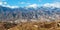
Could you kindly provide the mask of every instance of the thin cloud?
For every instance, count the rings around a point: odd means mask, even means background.
[[[4,2],[2,3],[6,5],[7,3],[8,2]]]
[[[20,2],[20,4],[30,4],[32,3],[26,2]]]
[[[7,5],[7,2],[0,2],[0,5]]]
[[[49,7],[55,7],[60,8],[60,2],[55,2],[57,3],[47,3],[42,6]]]
[[[36,4],[32,4],[26,7],[31,7],[35,8],[39,6]]]
[[[20,4],[25,4],[25,2],[20,2]]]
[[[19,8],[19,6],[16,6],[6,5],[6,7],[13,8]]]
[[[20,8],[17,6],[10,6],[10,8]]]
[[[4,3],[0,2],[0,6],[1,5]]]
[[[14,8],[19,8],[19,6],[12,6],[7,4],[7,2],[0,2],[0,5],[5,7]]]

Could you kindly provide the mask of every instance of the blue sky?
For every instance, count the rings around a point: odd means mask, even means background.
[[[52,3],[56,3],[56,2],[60,3],[60,0],[0,0],[0,4],[13,6],[25,7],[26,6],[35,6],[33,5],[38,6],[40,6],[46,4],[50,3],[48,4]]]

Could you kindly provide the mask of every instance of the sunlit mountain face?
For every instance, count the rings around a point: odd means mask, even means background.
[[[14,21],[18,19],[37,19],[37,20],[41,18],[43,18],[51,20],[57,20],[55,19],[59,20],[60,16],[60,8],[59,8],[53,7],[55,8],[51,7],[45,7],[43,6],[35,8],[31,7],[29,8],[25,7],[23,8],[21,7],[17,8],[13,8],[12,10],[12,8],[0,6],[0,20],[14,20]]]
[[[42,20],[44,19],[45,20],[47,21],[48,20],[54,21],[52,20],[60,20],[60,0],[0,0],[0,20],[4,20],[2,21],[9,20],[7,21],[11,20],[16,21],[14,20],[27,19],[29,22],[31,19]],[[41,19],[41,18],[42,18],[42,19]]]

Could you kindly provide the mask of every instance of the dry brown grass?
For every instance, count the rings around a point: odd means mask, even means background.
[[[56,22],[22,22],[22,23],[16,25],[14,23],[13,25],[10,25],[6,23],[0,23],[0,30],[60,30],[60,27],[58,27]],[[6,26],[4,26],[5,24]],[[8,27],[7,25],[9,25]],[[6,25],[7,24],[7,25]]]

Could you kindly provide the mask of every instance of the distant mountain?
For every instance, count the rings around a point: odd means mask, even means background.
[[[28,7],[21,8],[23,7],[17,8],[12,8],[0,6],[0,20],[11,20],[24,19],[39,19],[43,17],[43,18],[51,20],[51,19],[54,20],[58,19],[59,21],[60,15],[60,8],[52,7],[43,7],[45,6],[34,8],[33,7],[27,8]]]

